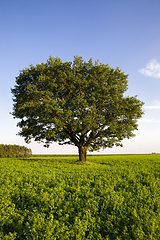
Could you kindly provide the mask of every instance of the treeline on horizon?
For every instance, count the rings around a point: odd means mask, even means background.
[[[31,157],[32,155],[32,151],[26,147],[25,146],[13,145],[0,144],[0,157],[3,158],[13,158],[11,157],[15,158],[24,157],[24,158]]]

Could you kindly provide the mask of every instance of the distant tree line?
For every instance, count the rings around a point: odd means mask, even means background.
[[[27,147],[16,145],[10,145],[0,144],[0,157],[3,158],[7,158],[16,157],[14,158],[23,157],[30,157],[32,156],[32,152],[30,148],[29,150]]]

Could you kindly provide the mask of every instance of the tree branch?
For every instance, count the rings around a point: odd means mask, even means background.
[[[73,136],[73,133],[64,128],[63,128],[65,132],[66,132],[69,137],[69,138],[77,147],[79,144],[79,142],[76,138],[76,136]]]

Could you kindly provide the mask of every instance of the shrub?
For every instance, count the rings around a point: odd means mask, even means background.
[[[32,152],[30,148],[29,150],[27,147],[16,145],[8,145],[0,144],[0,157],[3,158],[9,158],[13,157],[17,158],[22,157],[26,157],[24,158],[30,157],[32,156]]]

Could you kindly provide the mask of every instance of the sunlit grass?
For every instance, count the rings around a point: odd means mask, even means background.
[[[78,161],[78,156],[50,156],[46,157],[40,156],[34,156],[29,159],[0,159],[0,184],[1,188],[0,215],[0,239],[156,239],[160,239],[160,155],[155,154],[153,155],[121,155],[99,156],[88,156],[87,162],[83,163]]]

